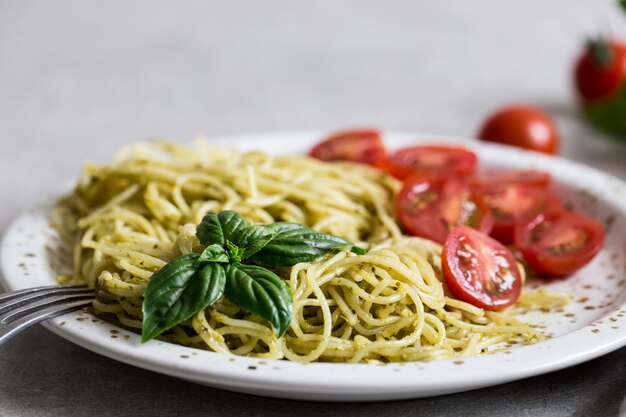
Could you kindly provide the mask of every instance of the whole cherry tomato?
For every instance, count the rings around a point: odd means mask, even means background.
[[[479,131],[478,136],[482,140],[515,146],[549,154],[557,154],[559,147],[559,138],[555,124],[549,116],[541,110],[527,105],[515,105],[502,108],[489,116]]]
[[[626,43],[616,40],[599,39],[589,42],[577,61],[574,72],[575,85],[582,107],[584,114],[591,123],[603,130],[619,137],[626,138]]]
[[[618,94],[625,85],[626,77],[626,44],[617,40],[611,40],[598,39],[589,42],[577,61],[575,69],[575,83],[580,97],[583,103],[588,103],[609,98]]]

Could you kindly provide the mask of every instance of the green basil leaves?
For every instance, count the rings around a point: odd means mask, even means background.
[[[262,267],[250,265],[229,265],[226,269],[227,278],[225,290],[225,295],[232,303],[241,307],[245,310],[258,316],[272,323],[277,336],[281,336],[291,323],[292,311],[292,298],[290,290],[286,283],[274,273]]]
[[[337,236],[320,233],[298,223],[279,222],[265,226],[251,224],[240,214],[234,211],[206,214],[198,226],[196,235],[205,248],[203,252],[181,255],[153,274],[146,288],[142,309],[143,315],[142,342],[146,342],[172,327],[186,320],[214,303],[223,296],[242,309],[272,323],[275,335],[282,336],[290,324],[292,315],[292,296],[286,283],[273,272],[264,267],[281,267],[292,266],[300,262],[311,262],[329,251],[350,247],[354,253],[363,254],[364,250]]]
[[[301,262],[310,262],[318,258],[329,251],[346,247],[351,247],[354,252],[358,254],[363,254],[364,250],[353,245],[352,243],[337,236],[319,233],[310,228],[296,223],[278,222],[265,227],[275,232],[274,238],[252,256],[250,260],[260,265],[272,267],[283,267],[292,266]]]
[[[144,294],[143,315],[142,342],[148,341],[170,328],[186,320],[198,312],[217,301],[223,294],[226,281],[226,274],[223,267],[215,263],[206,263],[201,267],[197,267],[198,254],[192,253],[178,257],[154,274],[151,278]]]

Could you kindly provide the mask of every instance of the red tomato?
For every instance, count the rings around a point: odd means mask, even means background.
[[[452,294],[457,298],[478,307],[489,310],[499,310],[514,304],[519,297],[521,291],[522,281],[520,270],[514,256],[505,246],[488,236],[473,229],[463,226],[452,229],[444,243],[442,264],[445,283]]]
[[[310,150],[309,155],[320,160],[329,161],[337,160],[363,163],[382,168],[386,159],[386,151],[383,144],[380,131],[375,130],[353,130],[347,131],[339,132],[328,137],[316,145]]]
[[[477,158],[473,152],[461,147],[433,145],[419,145],[411,147],[402,148],[391,155],[387,163],[387,169],[391,174],[400,179],[404,179],[415,171],[421,172],[426,177],[430,177],[444,175],[466,175],[471,174],[476,170]]]
[[[572,274],[590,262],[601,249],[604,241],[604,230],[601,224],[584,215],[564,210],[552,210],[539,215],[533,219],[517,225],[515,232],[515,242],[530,266],[540,274],[549,277],[562,277]]]
[[[626,44],[616,40],[611,41],[600,39],[589,43],[578,59],[575,68],[575,82],[579,95],[583,102],[590,102],[608,98],[620,92],[626,81]]]
[[[559,146],[559,139],[556,127],[551,118],[539,109],[525,105],[515,105],[503,108],[494,113],[488,118],[479,131],[478,136],[482,140],[515,146],[549,154],[557,154]]]
[[[489,171],[481,172],[470,179],[470,184],[474,187],[492,187],[495,185],[510,185],[514,184],[521,185],[527,185],[546,186],[551,182],[551,178],[550,174],[542,171],[534,170],[491,170]]]
[[[560,208],[561,204],[560,200],[557,196],[544,186],[505,184],[501,185],[497,184],[484,186],[480,188],[480,192],[487,204],[491,209],[494,220],[494,225],[491,234],[496,239],[505,244],[513,243],[514,238],[514,231],[515,225],[529,217],[533,217],[542,212],[552,209]]]
[[[409,233],[416,236],[424,237],[439,243],[443,243],[450,229],[458,225],[467,225],[488,233],[492,227],[493,221],[489,208],[479,194],[473,193],[467,183],[455,177],[426,179],[418,172],[408,177],[396,199],[396,209],[401,222]]]

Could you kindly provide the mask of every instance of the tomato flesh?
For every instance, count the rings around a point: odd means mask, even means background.
[[[602,248],[605,234],[602,225],[590,218],[584,215],[561,209],[548,211],[517,225],[515,232],[515,242],[530,266],[541,275],[548,277],[561,277],[570,275],[589,263]]]
[[[479,194],[473,192],[467,183],[456,177],[426,179],[422,177],[421,173],[414,173],[406,179],[401,190],[396,199],[396,210],[401,221],[405,228],[410,234],[430,239],[443,244],[450,229],[458,225],[467,225],[487,233],[491,230],[493,223],[490,209]]]
[[[551,177],[549,173],[537,170],[488,170],[480,173],[471,178],[470,181],[472,187],[478,187],[478,188],[498,186],[519,185],[548,186],[551,181]]]
[[[354,130],[339,132],[332,135],[317,144],[310,150],[309,155],[315,158],[326,161],[348,161],[362,163],[374,166],[380,168],[384,167],[387,155],[382,139],[381,133],[377,130]]]
[[[550,154],[557,154],[560,142],[556,126],[550,117],[540,109],[525,105],[513,105],[501,109],[489,116],[482,126],[477,137],[485,141],[494,142]]]
[[[560,200],[557,196],[544,186],[508,184],[499,184],[495,183],[481,187],[479,191],[487,204],[491,209],[494,221],[493,229],[490,234],[504,244],[508,244],[513,242],[514,238],[514,231],[516,224],[529,217],[533,217],[542,212],[553,209],[559,208],[561,204]]]
[[[514,304],[520,296],[522,281],[521,274],[516,260],[512,253],[499,242],[480,232],[465,226],[460,226],[453,229],[449,234],[444,244],[442,264],[445,283],[452,294],[457,298],[480,308],[488,310],[500,310]]]
[[[472,152],[464,148],[460,147],[433,145],[419,145],[400,149],[391,155],[387,163],[387,171],[399,179],[403,179],[415,172],[420,172],[424,177],[431,178],[436,176],[457,175],[468,175],[475,172],[477,161],[476,155]]]

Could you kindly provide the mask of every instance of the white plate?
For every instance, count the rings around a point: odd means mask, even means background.
[[[503,383],[556,370],[594,358],[626,345],[626,290],[625,269],[626,247],[626,184],[611,176],[573,162],[505,147],[449,137],[388,133],[385,140],[390,148],[422,141],[463,143],[478,153],[482,167],[538,168],[550,172],[563,199],[575,209],[592,216],[607,225],[606,246],[591,264],[569,279],[545,283],[545,288],[574,294],[575,301],[561,313],[533,314],[527,320],[545,327],[545,333],[553,337],[540,343],[473,358],[385,365],[351,364],[304,364],[230,356],[180,346],[154,340],[142,345],[138,335],[102,321],[85,312],[70,313],[44,323],[46,328],[74,343],[119,361],[202,384],[242,392],[282,398],[328,401],[368,401],[413,398],[445,394]],[[26,211],[14,221],[4,236],[1,249],[2,285],[9,290],[56,283],[47,252],[53,236],[47,224],[48,207]],[[321,136],[319,132],[263,134],[224,138],[214,142],[244,149],[260,149],[272,153],[302,153]]]

